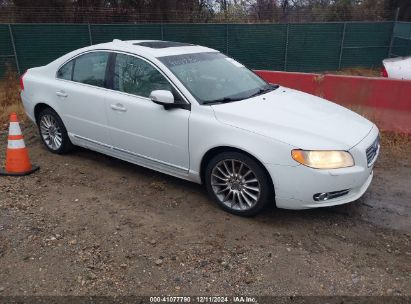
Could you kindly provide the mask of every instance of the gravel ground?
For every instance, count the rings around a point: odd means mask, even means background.
[[[24,132],[33,162],[41,166],[41,170],[28,177],[0,177],[0,295],[157,295],[161,294],[180,295],[231,295],[238,294],[267,295],[411,295],[411,156],[407,154],[400,159],[384,149],[375,169],[375,178],[370,189],[360,200],[343,206],[303,211],[287,211],[272,207],[262,214],[253,218],[242,218],[225,213],[210,200],[201,186],[177,179],[87,150],[78,149],[69,155],[59,156],[46,151],[32,125],[27,125]],[[0,134],[0,159],[4,159],[7,133]]]

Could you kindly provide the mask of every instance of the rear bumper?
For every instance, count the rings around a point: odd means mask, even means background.
[[[322,170],[314,169],[301,165],[291,167],[287,166],[265,165],[271,176],[275,186],[276,200],[277,207],[287,209],[302,209],[322,207],[344,204],[354,201],[361,197],[366,191],[370,185],[373,177],[373,165],[378,155],[378,153],[370,166],[367,162],[365,150],[375,141],[378,135],[378,130],[375,126],[368,135],[359,143],[348,151],[353,155],[355,163],[353,167],[329,170]],[[313,196],[318,193],[326,193],[343,190],[349,190],[347,193],[339,197],[323,201],[315,201]]]
[[[31,120],[35,123],[36,123],[35,119],[34,110],[34,105],[28,97],[26,93],[23,90],[21,93],[21,98],[25,111],[25,113],[29,118]]]

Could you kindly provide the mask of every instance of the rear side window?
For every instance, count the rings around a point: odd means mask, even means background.
[[[105,52],[95,52],[91,53],[88,53],[78,57],[75,60],[72,80],[78,82],[82,83],[96,86],[100,87],[104,87],[106,69],[109,56],[109,53]]]
[[[113,87],[114,90],[145,97],[149,97],[150,93],[155,90],[164,90],[173,91],[173,88],[166,78],[156,69],[150,64],[143,60],[136,57],[123,54],[117,54],[114,68]]]
[[[72,79],[72,73],[74,62],[74,60],[72,60],[64,65],[58,70],[57,74],[57,78],[61,79],[70,80]]]

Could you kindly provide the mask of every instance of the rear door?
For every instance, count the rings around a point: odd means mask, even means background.
[[[57,86],[55,94],[61,110],[62,118],[71,137],[77,142],[83,145],[91,147],[103,147],[108,145],[108,135],[105,96],[107,95],[106,82],[106,73],[110,52],[94,51],[79,56],[62,66],[57,73]]]

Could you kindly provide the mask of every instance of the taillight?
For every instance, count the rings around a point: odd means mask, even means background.
[[[27,71],[23,73],[20,77],[20,87],[23,92],[24,89],[24,85],[23,78],[27,72]]]
[[[388,75],[387,71],[385,67],[385,66],[382,66],[380,74],[381,77],[386,77],[387,79]]]

